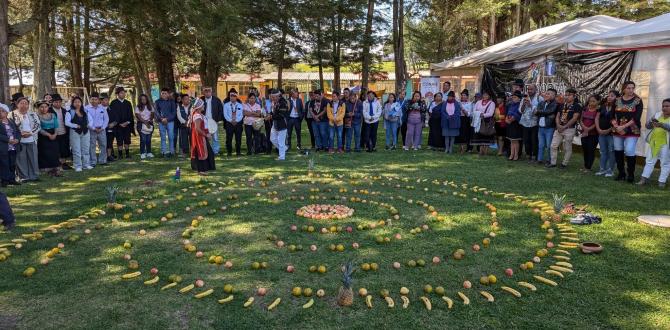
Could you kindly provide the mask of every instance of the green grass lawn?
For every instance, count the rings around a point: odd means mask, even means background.
[[[581,155],[576,153],[569,170],[550,170],[523,162],[509,162],[495,156],[451,155],[428,151],[410,152],[382,150],[374,154],[315,155],[317,178],[307,178],[308,157],[289,153],[287,162],[275,162],[271,156],[217,158],[217,171],[203,183],[191,172],[186,161],[164,160],[139,161],[138,157],[80,173],[67,172],[64,179],[49,179],[7,190],[19,223],[13,234],[0,233],[0,242],[70,219],[96,208],[106,209],[105,186],[119,186],[119,202],[127,206],[123,211],[107,210],[107,214],[56,234],[45,233],[42,240],[27,243],[0,265],[0,328],[233,328],[343,328],[477,328],[670,329],[670,287],[666,276],[670,273],[669,230],[640,225],[635,218],[640,214],[670,214],[669,193],[653,186],[639,187],[580,173]],[[529,208],[514,201],[442,184],[447,181],[550,201],[552,193],[567,194],[567,200],[589,205],[589,210],[603,216],[603,224],[575,228],[582,240],[602,242],[606,251],[594,257],[570,250],[575,272],[561,280],[543,273],[553,261],[548,256],[531,271],[520,270],[518,265],[531,259],[545,243],[540,219]],[[357,295],[351,308],[338,307],[335,300],[341,277],[340,266],[348,260],[379,263],[380,270],[354,273],[354,290],[364,286],[374,297],[372,309]],[[325,203],[343,203],[355,209],[353,217],[334,221],[317,221],[296,217],[295,210],[314,201],[309,196],[326,197]],[[317,226],[367,224],[391,217],[388,209],[370,201],[391,204],[399,210],[401,219],[389,225],[351,233],[321,234],[301,232],[300,227],[308,223]],[[491,219],[489,211],[473,197],[495,204],[501,228],[489,247],[474,254],[470,247],[489,235]],[[183,249],[181,234],[198,214],[206,218],[193,232],[191,242],[206,255],[201,260]],[[326,290],[326,297],[316,299],[312,309],[301,308],[308,298],[292,298],[289,291],[295,286]],[[176,290],[200,278],[206,285],[195,293],[214,287],[214,294],[199,300]],[[140,263],[141,277],[122,281],[121,275],[129,272],[123,254],[128,253]],[[451,310],[435,293],[423,294],[425,284],[443,287],[456,304]],[[275,235],[288,244],[303,245],[304,251],[295,252],[277,248],[267,235]],[[39,265],[43,254],[63,241],[66,247],[46,266]],[[261,285],[270,291],[246,310],[241,304]],[[220,255],[233,263],[232,270],[207,263],[208,255]],[[160,291],[170,274],[179,274],[185,280],[176,288]],[[216,300],[226,296],[222,285],[232,284],[235,290],[233,302],[219,305]],[[416,201],[428,202],[446,219],[435,221]],[[160,282],[155,286],[145,286],[151,266],[159,269]],[[402,309],[399,290],[402,285],[410,289],[410,307]],[[478,284],[480,275],[495,274],[499,282],[491,287]],[[557,288],[533,281],[532,274],[558,280]],[[386,288],[397,305],[390,310],[378,293]],[[514,286],[523,294],[520,299],[500,291],[500,285]],[[153,229],[150,224],[172,211],[177,216]],[[539,287],[536,293],[518,287],[516,281],[528,281]],[[377,236],[391,237],[398,233],[403,237],[382,245],[375,242]],[[327,265],[325,275],[307,272],[310,265]],[[171,181],[176,165],[184,168],[181,183]],[[428,266],[412,268],[405,265],[410,260],[426,259]],[[424,295],[430,297],[434,308],[428,312],[418,298]],[[467,251],[464,259],[456,262],[451,255],[458,247]],[[268,270],[251,270],[250,263],[268,261]],[[409,230],[426,223],[431,229],[412,236]],[[367,203],[335,200],[341,196],[366,198]],[[464,307],[456,292],[465,292],[473,302]],[[496,296],[491,304],[478,294],[484,289]],[[122,215],[142,207],[144,211],[123,222]],[[30,279],[21,275],[28,265],[38,269]],[[344,244],[345,252],[330,252],[329,244]],[[273,312],[266,308],[278,296],[283,300]],[[441,264],[431,265],[432,256],[448,257]],[[505,268],[512,267],[516,275],[509,279],[503,274]],[[155,202],[159,206],[150,210],[139,199]],[[471,290],[461,287],[465,279],[474,282]],[[223,206],[228,209],[209,216],[208,211]],[[289,263],[297,268],[292,275],[284,270]],[[67,240],[74,233],[82,238],[74,243]],[[395,260],[403,265],[398,271],[390,267]],[[127,239],[133,243],[129,250],[121,247]],[[356,189],[368,189],[369,195],[352,192]],[[289,229],[291,223],[299,227],[296,233]],[[104,229],[94,229],[96,223],[104,223]],[[311,244],[317,245],[317,252],[308,251]],[[256,177],[252,187],[246,179]],[[203,193],[211,183],[212,193]],[[466,198],[452,195],[465,192]],[[112,225],[112,217],[122,220]],[[228,200],[235,193],[240,199]],[[206,199],[208,206],[197,206]],[[350,247],[356,241],[360,249]]]

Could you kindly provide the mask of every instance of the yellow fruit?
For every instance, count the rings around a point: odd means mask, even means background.
[[[364,297],[368,295],[368,291],[364,288],[360,288],[358,292],[361,297]]]
[[[533,284],[526,282],[517,282],[517,284],[523,287],[525,287],[531,290],[532,291],[536,291],[537,289]]]
[[[200,299],[206,297],[210,295],[214,292],[214,289],[211,288],[194,296],[196,299]]]
[[[459,296],[462,300],[464,305],[469,305],[470,301],[468,297],[463,293],[459,291],[458,294]]]
[[[426,297],[424,296],[420,297],[420,298],[424,304],[426,309],[428,310],[432,310],[432,306],[431,301]]]
[[[424,286],[424,292],[429,294],[432,293],[433,289],[431,285],[428,284]]]
[[[534,268],[534,263],[530,261],[529,261],[525,263],[527,269],[530,270]]]
[[[543,277],[542,276],[534,275],[533,277],[538,281],[551,286],[557,286],[558,284],[556,282]]]
[[[145,281],[144,282],[145,285],[151,285],[155,284],[159,281],[159,277],[157,276],[152,279]]]
[[[228,297],[218,300],[218,303],[223,304],[231,301],[235,298],[234,297],[233,295],[229,295]]]
[[[312,307],[313,303],[314,305],[314,300],[312,297],[307,303],[302,306],[303,309],[306,309]]]
[[[223,289],[225,293],[232,293],[233,291],[233,286],[230,284],[226,284]]]
[[[373,271],[377,271],[379,268],[378,264],[376,263],[371,263],[370,265],[370,269]]]
[[[340,252],[344,251],[344,246],[342,244],[338,244],[336,247],[337,251]]]
[[[366,263],[364,263],[361,265],[361,269],[364,271],[366,271],[370,270],[370,264]]]
[[[367,297],[366,295],[365,301],[368,308],[372,308],[373,307],[372,302],[372,295],[368,295]]]
[[[545,273],[548,274],[554,275],[560,277],[560,278],[564,278],[564,276],[561,272],[551,269],[550,270],[546,270]]]
[[[179,293],[186,293],[192,290],[195,286],[194,284],[189,284],[191,285],[188,285],[184,287],[179,290]]]
[[[312,296],[313,292],[311,288],[304,288],[302,291],[302,295],[306,297],[308,297]]]
[[[31,277],[36,271],[37,270],[33,267],[29,267],[25,269],[23,273],[23,276],[27,277]]]
[[[130,279],[135,278],[141,275],[141,272],[137,271],[137,272],[130,273],[122,275],[122,278],[125,279]]]
[[[392,298],[388,296],[384,297],[384,298],[386,301],[389,308],[393,308],[395,305],[395,304]]]
[[[318,269],[317,269],[319,273],[322,273],[320,274],[326,273],[327,270],[325,266],[323,265],[318,266]]]
[[[403,308],[407,308],[408,307],[410,302],[408,297],[404,295],[403,296],[402,294],[401,299],[403,302]]]
[[[163,291],[176,286],[178,284],[175,282],[171,282],[173,283],[170,283],[160,288],[162,289],[159,290]]]
[[[214,258],[214,264],[215,262],[218,266],[219,265],[223,264],[224,260],[222,256],[217,256],[215,257]]]
[[[281,302],[281,298],[276,298],[268,307],[268,311],[272,310],[273,309]]]
[[[298,297],[302,295],[302,289],[299,287],[294,287],[292,290],[292,295],[296,297]]]
[[[445,293],[445,289],[443,287],[439,286],[437,287],[436,287],[434,291],[435,291],[436,294],[440,295],[444,295]]]
[[[443,296],[442,298],[447,304],[448,309],[452,309],[453,305],[453,300],[446,296]]]
[[[488,278],[488,283],[492,285],[497,283],[497,279],[495,275],[489,275]]]
[[[409,289],[405,287],[401,287],[400,292],[401,295],[408,295],[409,293]]]
[[[501,287],[502,290],[511,294],[518,298],[521,297],[521,293],[518,291],[510,287],[504,286]]]
[[[255,297],[249,297],[245,303],[244,303],[243,307],[247,308],[251,306],[253,303],[255,299],[253,298]]]
[[[566,273],[571,273],[575,272],[571,269],[563,267],[551,265],[551,266],[548,267],[552,270],[553,270]]]
[[[489,280],[488,276],[481,276],[480,279],[480,284],[484,285],[488,285],[489,284]]]
[[[489,292],[485,291],[480,291],[480,294],[487,299],[488,302],[494,302],[494,298]]]
[[[562,267],[573,268],[572,264],[568,263],[569,262],[560,261],[558,262],[556,262],[555,265],[560,266]]]

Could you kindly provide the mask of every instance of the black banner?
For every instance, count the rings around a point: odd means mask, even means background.
[[[568,87],[576,88],[581,102],[585,100],[586,96],[595,93],[605,96],[610,89],[620,90],[622,83],[630,78],[635,52],[631,51],[619,52],[563,54],[548,57],[539,63],[530,63],[510,62],[485,65],[481,89],[494,93],[493,95],[511,90],[511,86],[516,79],[523,79],[525,84],[537,84],[540,93],[550,88],[555,88],[561,95]]]

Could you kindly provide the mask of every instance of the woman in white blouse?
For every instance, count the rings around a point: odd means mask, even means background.
[[[65,121],[65,125],[70,127],[70,144],[73,156],[73,162],[76,172],[80,172],[84,169],[89,170],[93,168],[90,164],[89,149],[90,144],[89,123],[92,123],[92,119],[87,111],[84,110],[82,101],[80,97],[74,96],[71,102],[71,108],[66,114]]]
[[[39,118],[37,114],[30,110],[30,105],[27,98],[23,97],[18,99],[16,103],[17,108],[8,115],[9,119],[13,121],[20,131],[21,138],[20,141],[20,147],[17,148],[16,165],[19,178],[23,181],[39,181],[38,149],[37,144],[38,136],[41,126]]]
[[[260,153],[264,151],[261,148],[262,143],[261,132],[264,126],[264,122],[263,118],[265,114],[254,93],[250,93],[247,98],[247,101],[244,105],[243,113],[244,117],[243,121],[247,148],[247,155],[251,155],[255,153]]]

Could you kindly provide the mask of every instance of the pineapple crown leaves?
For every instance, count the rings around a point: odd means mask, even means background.
[[[355,268],[352,261],[348,261],[345,265],[343,271],[343,277],[342,281],[345,288],[351,288],[353,280],[352,276],[355,271]]]
[[[115,203],[116,201],[116,199],[119,189],[117,186],[108,186],[106,187],[107,197],[107,201],[110,203]]]
[[[557,213],[561,211],[563,209],[566,196],[565,194],[562,196],[557,195],[559,194],[553,194],[554,207],[554,211]]]

